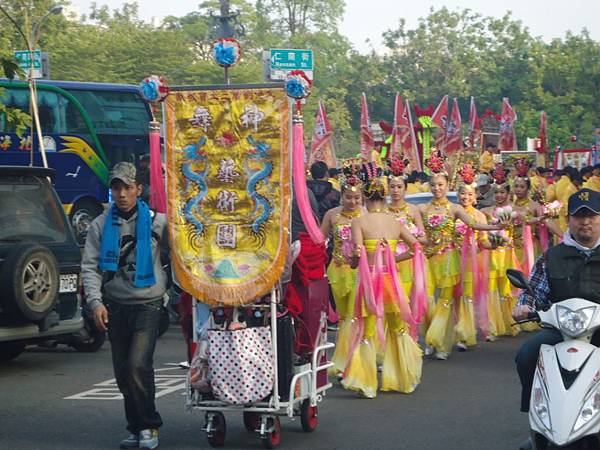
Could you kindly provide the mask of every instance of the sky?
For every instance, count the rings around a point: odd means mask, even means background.
[[[346,10],[343,21],[340,25],[340,32],[349,38],[357,50],[363,53],[368,52],[372,46],[377,50],[382,47],[381,35],[384,30],[397,28],[400,18],[404,18],[409,28],[416,26],[420,17],[427,16],[431,7],[438,9],[444,6],[452,10],[470,9],[485,16],[501,17],[509,10],[513,12],[513,17],[522,21],[534,36],[540,36],[545,40],[561,37],[569,30],[577,33],[586,27],[593,39],[600,40],[600,27],[597,22],[600,15],[600,1],[596,0],[440,0],[371,0],[367,2],[363,0],[346,0]],[[142,0],[138,0],[141,18],[148,20],[155,15],[159,17],[169,15],[182,16],[196,9],[201,0],[173,0],[169,2]],[[82,14],[87,14],[93,0],[71,0],[72,4],[77,6]],[[118,8],[125,2],[122,0],[95,0],[98,5],[107,5],[112,9]]]

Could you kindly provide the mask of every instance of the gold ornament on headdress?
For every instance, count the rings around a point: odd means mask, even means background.
[[[436,175],[441,174],[447,177],[448,175],[446,171],[445,164],[445,159],[443,155],[438,151],[436,151],[431,153],[430,157],[426,161],[426,165],[432,173],[432,175]]]
[[[406,178],[404,172],[405,168],[404,163],[400,155],[393,155],[388,161],[388,179],[395,181],[402,181]]]
[[[461,178],[461,182],[459,185],[459,189],[463,188],[468,187],[475,189],[476,187],[475,178],[477,174],[476,166],[471,162],[467,162],[459,169],[458,174]]]
[[[353,158],[342,161],[342,174],[340,182],[343,189],[344,190],[348,189],[352,192],[359,192],[362,188],[362,183],[358,175],[360,171],[361,167],[361,158]]]
[[[363,164],[360,173],[360,175],[363,181],[363,191],[366,198],[371,199],[376,193],[383,197],[387,195],[387,185],[382,181],[383,171],[375,162],[368,162]]]

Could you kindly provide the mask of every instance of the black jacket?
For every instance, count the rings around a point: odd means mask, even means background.
[[[318,204],[318,210],[319,220],[322,222],[325,213],[329,210],[340,205],[341,195],[339,191],[335,190],[330,182],[321,180],[309,180],[307,183],[308,188],[312,191]]]

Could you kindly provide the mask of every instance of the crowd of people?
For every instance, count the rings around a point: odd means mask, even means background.
[[[474,162],[458,167],[457,204],[448,199],[450,177],[443,157],[435,152],[426,163],[428,175],[414,172],[407,176],[402,158],[394,157],[380,163],[361,163],[356,160],[345,161],[341,169],[329,171],[331,178],[327,182],[325,163],[318,162],[310,168],[314,180],[308,182],[309,188],[318,187],[316,192],[322,233],[329,238],[330,260],[327,271],[334,305],[339,316],[333,371],[343,386],[369,398],[375,397],[378,390],[411,393],[420,382],[423,355],[446,361],[454,348],[464,352],[481,340],[492,342],[499,338],[537,329],[535,324],[514,325],[512,314],[519,298],[506,277],[506,268],[517,268],[529,276],[538,255],[560,241],[567,228],[567,204],[569,196],[582,187],[600,189],[600,165],[579,170],[572,167],[554,171],[532,167],[523,159],[517,159],[513,166],[506,167],[498,163],[488,172],[477,171]],[[433,195],[428,203],[412,204],[407,194],[428,191]]]

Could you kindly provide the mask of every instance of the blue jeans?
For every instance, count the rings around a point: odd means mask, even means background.
[[[158,301],[139,305],[125,305],[107,300],[106,304],[109,314],[109,337],[111,344],[113,367],[118,387],[123,396],[128,430],[132,433],[137,434],[143,429],[158,428],[163,424],[155,405],[155,385],[153,363],[153,356],[158,335],[158,331],[162,308],[162,302]]]

